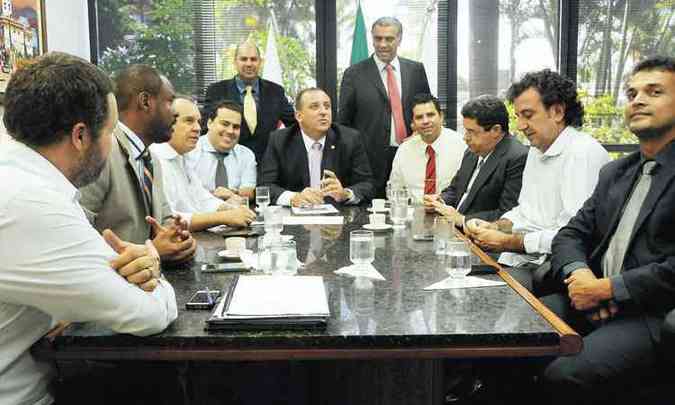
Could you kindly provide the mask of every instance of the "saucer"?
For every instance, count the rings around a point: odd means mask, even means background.
[[[390,211],[390,208],[384,207],[384,208],[380,210],[376,210],[371,206],[366,209],[370,212],[377,213],[382,212],[386,212]]]
[[[217,256],[224,259],[234,260],[238,260],[242,254],[247,253],[252,251],[248,249],[243,249],[239,251],[232,251],[225,249],[218,252],[217,251]]]
[[[380,225],[372,224],[368,223],[363,225],[363,228],[367,230],[376,231],[384,231],[388,230],[392,228],[392,224],[384,224]]]

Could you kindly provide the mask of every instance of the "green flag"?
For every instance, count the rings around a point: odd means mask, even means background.
[[[353,39],[350,63],[351,66],[369,57],[366,32],[366,28],[361,6],[359,1],[357,11]]]

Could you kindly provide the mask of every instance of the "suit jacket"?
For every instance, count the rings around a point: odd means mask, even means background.
[[[131,146],[124,132],[116,127],[109,157],[99,178],[94,182],[80,189],[81,195],[80,203],[84,209],[93,226],[100,232],[106,229],[111,229],[123,240],[130,242],[141,244],[150,237],[151,229],[145,220],[146,216],[150,215],[154,217],[161,223],[170,218],[171,211],[163,192],[161,166],[159,160],[152,154],[153,173],[152,206],[149,207],[140,186],[140,180],[134,168],[136,164],[129,152]]]
[[[654,338],[658,339],[661,324],[666,312],[675,307],[675,220],[675,141],[663,149],[655,159],[659,166],[653,175],[650,189],[640,209],[627,249],[623,264],[624,271],[620,275],[633,303],[628,305],[636,310],[646,321]],[[601,262],[621,218],[623,209],[639,174],[641,155],[637,152],[624,158],[608,163],[600,172],[598,183],[592,195],[568,224],[558,232],[552,243],[552,271],[560,283],[566,276],[562,268],[570,262],[586,262],[597,277],[603,277]]]
[[[520,143],[515,137],[507,135],[498,143],[490,156],[484,163],[471,188],[468,195],[458,208],[457,204],[465,193],[474,170],[478,162],[479,156],[468,149],[465,153],[459,169],[449,186],[442,192],[441,196],[446,204],[456,207],[460,213],[464,214],[467,220],[471,218],[479,218],[488,221],[493,221],[518,204],[518,199],[522,184],[522,176],[527,158],[528,148]]]
[[[242,118],[239,144],[246,146],[254,152],[258,162],[262,161],[267,145],[270,132],[276,130],[278,122],[282,121],[287,127],[295,123],[294,110],[288,101],[283,87],[273,82],[259,78],[259,91],[257,109],[257,126],[252,136],[246,121]],[[243,107],[243,100],[236,85],[236,80],[233,78],[213,83],[207,88],[205,104],[210,111],[220,101],[227,99],[237,102]]]
[[[390,144],[391,120],[391,111],[389,99],[373,55],[369,58],[348,68],[344,73],[340,90],[339,109],[339,123],[356,129],[362,134],[364,142],[375,178],[377,190],[383,190],[390,173],[386,173],[386,156],[383,152]],[[418,62],[399,57],[401,73],[401,96],[406,130],[411,133],[412,105],[413,97],[419,93],[430,93],[427,77],[423,64]]]
[[[299,192],[310,185],[309,165],[305,146],[299,126],[297,125],[276,131],[271,135],[269,145],[263,163],[261,185],[270,187],[270,193],[271,201],[275,201],[285,190]],[[326,134],[321,166],[322,171],[326,169],[333,171],[337,176],[343,187],[350,188],[361,201],[367,201],[373,198],[374,191],[372,181],[372,174],[366,153],[359,132],[341,125],[333,124]]]

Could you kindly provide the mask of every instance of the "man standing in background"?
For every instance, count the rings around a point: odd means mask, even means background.
[[[394,157],[398,146],[410,134],[413,96],[420,93],[431,94],[424,65],[418,62],[398,57],[397,53],[402,37],[402,25],[399,20],[393,17],[382,17],[375,21],[371,29],[372,40],[375,51],[373,56],[347,69],[344,73],[340,90],[339,109],[339,123],[358,130],[362,135],[375,180],[376,197],[384,197],[386,182],[389,178]]]

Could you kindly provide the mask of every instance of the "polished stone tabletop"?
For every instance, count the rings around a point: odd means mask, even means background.
[[[205,331],[205,323],[210,311],[185,310],[185,303],[196,289],[226,289],[234,277],[230,274],[201,272],[201,263],[222,262],[215,253],[224,248],[223,236],[205,232],[198,235],[199,249],[195,262],[178,269],[165,269],[165,275],[175,288],[179,311],[178,319],[162,334],[143,338],[126,335],[117,335],[91,324],[73,324],[52,342],[55,351],[77,348],[117,348],[170,347],[177,350],[222,349],[234,350],[245,349],[332,350],[456,348],[470,347],[556,347],[560,342],[560,334],[509,285],[482,288],[424,291],[426,287],[447,277],[443,264],[434,253],[432,242],[413,240],[410,227],[375,234],[376,256],[373,264],[386,280],[380,281],[336,275],[334,271],[349,264],[349,232],[362,227],[368,220],[368,212],[362,207],[343,208],[344,225],[303,225],[285,226],[282,234],[293,235],[298,248],[298,258],[305,264],[299,270],[300,275],[323,275],[331,313],[326,330],[262,331]],[[257,242],[255,238],[249,238],[246,243],[253,249]],[[489,274],[480,276],[499,281],[499,275]]]

